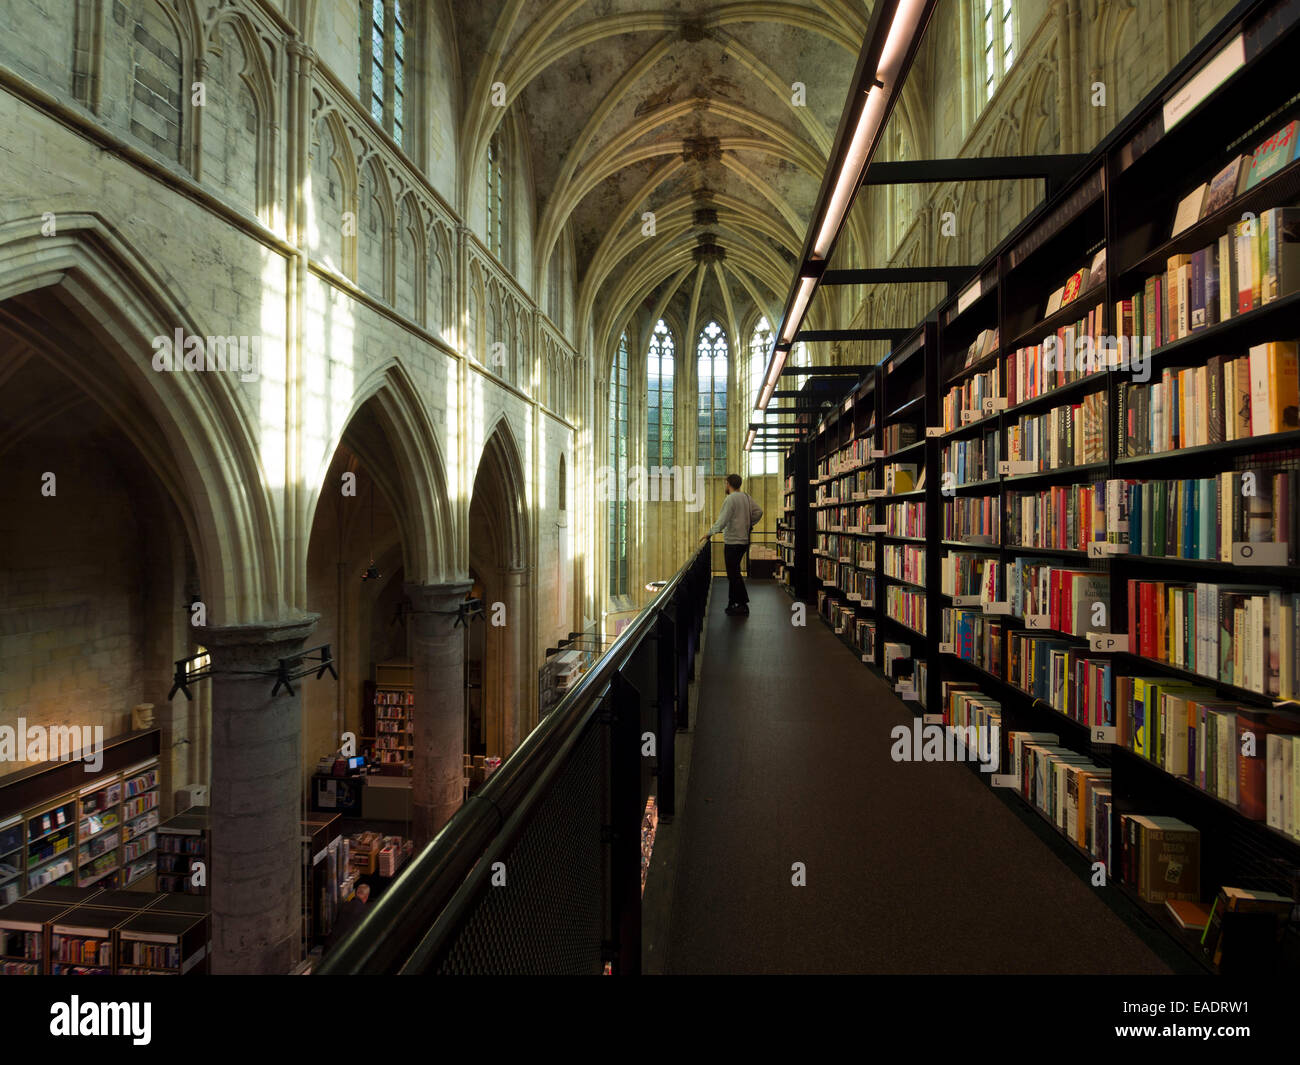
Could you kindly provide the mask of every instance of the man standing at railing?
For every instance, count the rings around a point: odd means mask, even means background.
[[[749,547],[750,530],[762,519],[763,511],[747,493],[740,491],[742,477],[733,473],[726,478],[726,496],[718,519],[701,541],[705,543],[716,533],[723,532],[724,557],[729,583],[729,601],[725,612],[729,615],[749,616],[749,599],[741,571],[741,562]]]

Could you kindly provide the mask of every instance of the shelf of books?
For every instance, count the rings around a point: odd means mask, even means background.
[[[813,463],[811,551],[815,597],[819,613],[833,631],[866,662],[876,664],[878,653],[878,533],[875,514],[880,457],[877,378],[868,372],[822,423],[810,446]]]
[[[1096,150],[1076,178],[1001,242],[972,278],[884,361],[878,375],[879,451],[864,520],[829,483],[812,511],[818,523],[819,610],[837,632],[864,612],[847,594],[859,563],[873,562],[880,644],[869,657],[897,683],[899,670],[927,678],[902,687],[947,726],[997,729],[999,771],[980,776],[1039,814],[1081,860],[1080,868],[1153,918],[1209,969],[1256,972],[1297,956],[1296,929],[1284,921],[1300,882],[1300,316],[1300,97],[1285,86],[1300,37],[1295,4],[1243,4]],[[828,459],[855,441],[827,418],[813,445]],[[874,558],[840,546],[847,528],[874,538]]]
[[[117,929],[118,975],[181,975],[206,972],[208,953],[208,916],[146,911],[131,916]]]
[[[161,892],[173,892],[200,895],[207,894],[206,877],[196,876],[196,863],[208,862],[209,832],[210,819],[208,807],[199,806],[177,815],[160,825],[157,830],[157,889]]]
[[[373,758],[384,775],[408,776],[412,773],[414,748],[414,692],[412,667],[409,662],[395,660],[374,664],[374,681],[367,683],[368,712],[367,716],[368,734],[366,738],[372,745]]]

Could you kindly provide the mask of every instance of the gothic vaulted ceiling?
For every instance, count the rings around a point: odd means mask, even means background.
[[[869,6],[859,0],[741,0],[734,2],[627,0],[454,0],[472,149],[477,157],[501,116],[490,104],[492,84],[502,82],[528,134],[536,196],[535,272],[540,280],[564,226],[573,233],[579,284],[579,321],[593,320],[598,348],[624,325],[632,310],[698,301],[701,316],[759,304],[769,314],[778,312],[786,294],[869,17]]]

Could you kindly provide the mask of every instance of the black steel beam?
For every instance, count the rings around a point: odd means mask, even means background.
[[[817,377],[858,376],[865,372],[876,368],[874,364],[865,366],[813,366],[797,367],[787,366],[782,369],[781,376],[804,376]]]
[[[900,283],[939,282],[957,286],[974,276],[977,266],[927,266],[922,267],[872,268],[838,269],[825,271],[821,278],[821,285],[877,284]]]
[[[911,329],[831,329],[827,330],[802,330],[796,335],[795,342],[835,341],[839,340],[856,341],[882,340],[892,342],[907,336],[914,330]]]
[[[861,182],[862,186],[937,183],[952,181],[971,181],[1041,179],[1046,181],[1049,196],[1060,183],[1070,178],[1091,158],[1085,154],[1055,154],[1049,155],[979,157],[888,162],[873,162],[867,169]]]

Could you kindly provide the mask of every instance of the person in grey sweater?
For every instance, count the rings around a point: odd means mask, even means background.
[[[729,583],[729,600],[726,614],[745,616],[749,614],[749,598],[740,570],[742,560],[748,549],[751,528],[763,517],[763,511],[748,494],[741,491],[742,478],[734,473],[727,476],[726,497],[717,520],[700,542],[705,543],[716,533],[723,532],[724,557]]]

